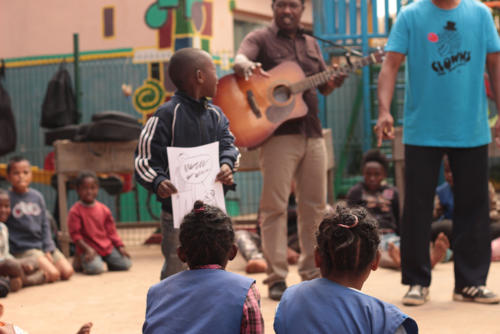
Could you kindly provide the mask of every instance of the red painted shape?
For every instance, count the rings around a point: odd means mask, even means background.
[[[168,9],[167,19],[165,23],[159,30],[159,39],[158,43],[159,43],[158,47],[161,48],[171,48],[172,46],[172,31],[173,27],[172,12],[174,12],[170,9]]]

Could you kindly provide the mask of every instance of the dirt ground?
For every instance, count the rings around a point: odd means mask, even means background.
[[[24,289],[1,300],[5,310],[2,321],[12,322],[32,334],[75,334],[81,324],[91,320],[94,324],[92,333],[102,334],[127,333],[141,333],[142,324],[144,319],[146,294],[149,287],[158,281],[162,259],[159,246],[135,246],[128,248],[133,257],[133,267],[129,272],[105,273],[99,276],[86,276],[78,273],[69,281]],[[438,265],[433,272],[433,283],[431,287],[431,301],[422,307],[404,307],[399,301],[407,289],[400,284],[400,273],[395,271],[380,269],[373,273],[365,284],[364,292],[395,304],[411,316],[418,322],[421,333],[455,333],[482,333],[487,334],[500,333],[500,304],[492,306],[453,302],[451,298],[453,282],[453,267],[451,263]],[[265,274],[250,275],[255,278],[262,296],[261,306],[263,310],[267,333],[273,333],[272,326],[274,314],[277,303],[267,298],[267,288],[262,283]],[[500,293],[500,261],[491,265],[488,286],[495,291]],[[233,272],[243,273],[245,262],[238,256],[227,268]],[[291,266],[287,283],[291,285],[299,282],[296,266]]]

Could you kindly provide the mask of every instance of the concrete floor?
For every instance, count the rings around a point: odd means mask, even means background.
[[[105,273],[99,276],[86,276],[78,273],[69,281],[28,288],[12,294],[0,301],[5,306],[2,321],[15,323],[20,327],[32,334],[75,334],[81,324],[91,320],[94,324],[92,333],[104,334],[127,333],[140,333],[144,318],[146,294],[149,286],[157,282],[162,261],[159,246],[153,246],[134,246],[129,249],[133,257],[133,267],[129,272]],[[492,306],[453,302],[451,298],[453,282],[453,267],[451,263],[438,265],[433,272],[433,283],[431,287],[431,301],[422,307],[403,307],[399,301],[407,289],[400,284],[400,272],[382,269],[373,272],[363,288],[364,292],[395,304],[411,316],[418,322],[421,333],[457,334],[464,333],[500,334],[500,304]],[[250,275],[255,278],[262,296],[261,302],[267,333],[273,333],[272,324],[277,303],[267,298],[267,287],[262,284],[265,274]],[[488,286],[500,294],[500,261],[491,265]],[[229,270],[243,274],[245,262],[238,256],[228,267]],[[296,266],[291,266],[287,283],[291,285],[299,282]]]

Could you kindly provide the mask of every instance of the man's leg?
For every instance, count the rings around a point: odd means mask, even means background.
[[[326,152],[325,143],[323,138],[310,138],[306,140],[307,144],[306,151],[297,169],[296,176],[297,222],[300,249],[301,251],[298,264],[299,270],[302,280],[307,280],[319,277],[320,273],[314,262],[315,230],[322,220],[324,216],[326,205],[327,184],[326,163]]]
[[[432,219],[432,213],[435,190],[444,150],[440,148],[405,145],[405,194],[403,216],[401,227],[401,253],[402,283],[411,286],[419,286],[420,297],[416,299],[414,305],[422,304],[427,298],[427,290],[421,290],[420,287],[429,287],[431,280],[431,268],[429,247],[430,239],[430,227]],[[412,304],[412,294],[412,288],[402,301],[406,304]]]
[[[180,260],[177,255],[177,249],[179,246],[179,236],[180,230],[174,228],[172,214],[162,211],[160,220],[161,224],[161,230],[162,236],[161,247],[162,253],[164,257],[164,263],[161,272],[160,280],[186,269],[187,265]]]
[[[454,203],[453,236],[453,245],[455,269],[455,288],[459,290],[467,286],[481,286],[485,285],[489,269],[491,257],[488,185],[488,160],[487,145],[479,147],[464,149],[450,149],[448,155],[453,177]]]
[[[263,178],[263,185],[260,206],[262,249],[268,265],[268,276],[265,282],[271,287],[276,283],[285,281],[288,272],[287,253],[287,206],[291,188],[292,179],[298,162],[304,149],[303,137],[299,135],[286,135],[282,136],[273,136],[261,147],[260,158],[260,165]]]

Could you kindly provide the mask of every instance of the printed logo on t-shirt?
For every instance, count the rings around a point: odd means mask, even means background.
[[[23,216],[23,215],[36,216],[40,215],[41,211],[41,210],[40,206],[36,203],[28,203],[21,201],[15,205],[12,211],[12,213],[15,218],[19,218]]]
[[[438,34],[432,32],[428,34],[428,38],[437,48],[438,53],[441,58],[432,62],[432,69],[439,75],[444,75],[469,62],[471,58],[471,52],[466,50],[461,49],[462,40],[459,32],[457,31],[456,22],[451,21],[447,21],[442,31]]]

